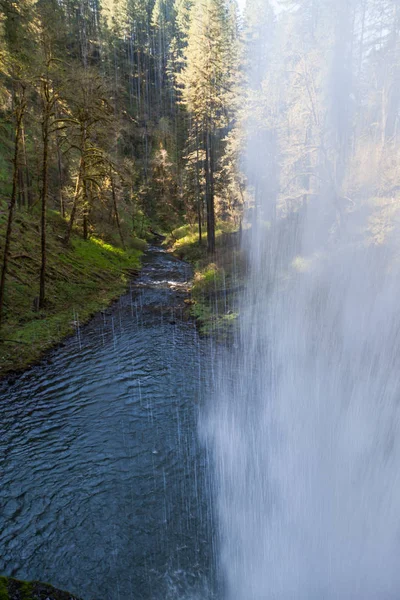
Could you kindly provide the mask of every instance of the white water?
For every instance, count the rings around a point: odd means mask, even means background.
[[[301,261],[292,257],[284,239],[266,244],[265,230],[255,227],[250,250],[252,271],[248,291],[243,299],[239,348],[221,365],[217,396],[206,424],[216,463],[218,512],[221,531],[221,560],[229,600],[298,599],[377,599],[400,598],[400,380],[399,277],[392,251],[347,243],[327,245],[325,253]],[[307,223],[297,226],[297,237],[306,256],[310,247]]]
[[[377,599],[400,598],[400,393],[399,278],[389,251],[346,244],[331,246],[324,255],[316,256],[307,263],[291,259],[287,245],[265,243],[265,231],[252,236],[251,259],[252,273],[248,291],[243,299],[239,348],[221,365],[217,397],[206,423],[216,462],[218,512],[221,531],[221,561],[229,600],[298,599]],[[304,250],[308,246],[307,225],[296,229]]]
[[[249,184],[246,193],[253,207],[246,215],[252,226],[243,237],[249,264],[248,284],[241,300],[239,338],[216,368],[216,391],[203,425],[214,460],[217,515],[219,526],[220,559],[226,600],[387,600],[400,598],[400,269],[398,199],[384,181],[384,154],[374,137],[382,158],[379,176],[367,172],[374,159],[370,147],[365,147],[359,174],[364,184],[355,182],[354,154],[376,125],[376,114],[368,111],[358,127],[350,91],[364,89],[365,98],[376,88],[369,78],[369,54],[365,51],[357,68],[351,49],[362,47],[351,15],[360,18],[355,2],[292,2],[292,13],[281,13],[276,29],[267,9],[261,18],[248,59],[249,110],[244,106],[245,169]],[[386,142],[395,163],[395,147]]]

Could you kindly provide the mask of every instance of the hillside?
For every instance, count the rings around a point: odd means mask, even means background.
[[[74,233],[68,245],[63,242],[67,224],[57,212],[50,212],[48,220],[48,264],[47,299],[45,309],[37,310],[40,263],[40,239],[36,216],[26,212],[19,212],[14,223],[5,297],[4,320],[0,336],[0,376],[11,370],[18,370],[37,360],[45,351],[73,332],[77,324],[85,321],[94,313],[104,308],[125,290],[131,274],[140,267],[140,256],[146,245],[142,240],[132,240],[128,249],[124,250],[97,237],[91,237],[86,241]],[[0,240],[4,241],[5,215],[3,210],[0,220]]]

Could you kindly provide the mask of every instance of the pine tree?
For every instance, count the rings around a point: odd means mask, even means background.
[[[191,9],[190,24],[184,58],[184,67],[178,79],[182,89],[182,97],[191,119],[191,137],[199,147],[205,178],[205,200],[207,215],[207,244],[209,253],[215,253],[215,176],[218,161],[222,153],[222,139],[230,121],[230,108],[227,101],[230,93],[230,72],[229,67],[232,55],[232,46],[226,6],[223,0],[196,0]]]

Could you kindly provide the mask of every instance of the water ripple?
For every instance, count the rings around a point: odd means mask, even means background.
[[[175,295],[171,288],[187,281],[190,274],[188,266],[163,253],[153,252],[147,257],[138,292],[133,290],[79,331],[50,356],[51,362],[26,372],[11,384],[0,383],[0,571],[17,577],[44,580],[88,599],[107,600],[171,597],[171,586],[188,594],[210,578],[212,563],[210,548],[211,524],[205,490],[204,469],[205,459],[197,441],[196,428],[197,400],[204,391],[198,372],[207,362],[207,351],[196,335],[193,324],[173,320]]]

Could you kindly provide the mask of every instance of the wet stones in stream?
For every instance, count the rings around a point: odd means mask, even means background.
[[[186,264],[164,253],[161,264],[157,264],[160,255],[155,252],[149,252],[147,258],[148,262],[144,264],[141,276],[135,281],[134,290],[139,295],[141,312],[146,314],[162,316],[173,325],[178,320],[190,320],[190,298],[191,286],[190,279],[192,275],[191,268]]]

